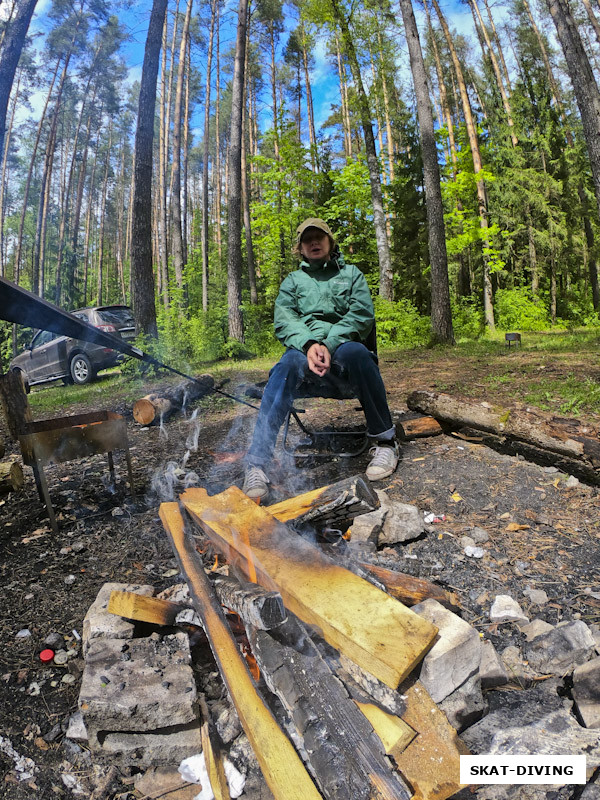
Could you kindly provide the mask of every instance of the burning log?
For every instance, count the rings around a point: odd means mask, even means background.
[[[170,540],[181,570],[188,584],[195,609],[200,617],[207,635],[219,670],[240,718],[243,727],[251,743],[266,781],[276,800],[320,800],[320,796],[291,743],[283,733],[255,687],[247,667],[232,636],[216,596],[205,573],[201,560],[192,542],[185,535],[183,518],[177,503],[161,503],[159,514]]]
[[[24,477],[22,467],[18,460],[8,460],[10,461],[0,462],[0,496],[7,494],[12,491],[18,491],[22,489],[24,485]]]
[[[460,607],[458,599],[454,593],[446,591],[440,587],[426,580],[414,577],[410,575],[381,567],[367,562],[361,561],[358,566],[365,571],[383,585],[386,592],[409,607],[426,599],[435,599],[447,608],[454,609]]]
[[[317,529],[327,527],[345,530],[356,516],[375,510],[381,505],[375,492],[360,474],[338,482],[285,500],[268,507],[269,512],[282,522],[290,522],[295,527],[309,525]]]
[[[534,413],[509,409],[493,409],[483,405],[468,402],[445,394],[419,390],[410,394],[407,400],[408,408],[430,414],[456,428],[469,428],[483,433],[480,441],[504,452],[519,453],[537,463],[554,465],[589,482],[600,485],[600,440],[598,432],[580,424],[577,420],[558,418],[546,418]]]
[[[364,713],[352,700],[340,682],[327,665],[301,623],[291,615],[277,630],[276,635],[247,627],[248,637],[265,681],[271,690],[279,699],[293,721],[305,749],[310,755],[310,762],[323,795],[331,800],[367,800],[375,796],[392,800],[409,799],[410,793],[399,775],[392,770],[384,754],[384,748]],[[413,730],[409,735],[409,741],[416,735]]]
[[[266,588],[280,590],[286,608],[308,623],[316,625],[328,642],[387,684],[395,688],[424,656],[432,645],[437,632],[436,627],[412,612],[390,596],[338,565],[315,546],[283,525],[266,510],[258,506],[234,486],[210,498],[204,489],[188,489],[180,498],[187,510],[229,562],[235,564],[251,580],[255,580]]]
[[[133,414],[135,421],[143,425],[149,425],[156,421],[165,419],[177,410],[181,411],[187,404],[198,400],[211,392],[214,387],[214,378],[209,374],[202,374],[195,379],[182,382],[174,387],[164,390],[160,393],[152,393],[136,401],[133,406]]]

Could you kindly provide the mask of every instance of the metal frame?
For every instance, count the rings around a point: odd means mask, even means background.
[[[297,458],[323,458],[333,455],[344,458],[350,458],[359,456],[366,450],[369,444],[366,426],[361,430],[355,431],[342,431],[334,429],[327,429],[318,431],[309,429],[301,420],[299,415],[305,413],[304,409],[292,407],[285,419],[283,430],[282,445],[284,452]],[[289,434],[290,422],[292,417],[300,429],[308,438],[309,442],[302,442],[295,446],[291,446],[289,442]],[[331,446],[337,437],[343,438],[347,437],[360,438],[358,445],[353,449],[341,451],[336,449]],[[306,445],[316,447],[316,452],[303,452],[300,448]],[[339,398],[326,398],[330,399],[341,399]]]

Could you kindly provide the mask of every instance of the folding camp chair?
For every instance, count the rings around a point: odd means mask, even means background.
[[[306,413],[306,409],[298,407],[295,402],[286,417],[283,427],[282,445],[285,452],[297,458],[316,458],[334,455],[340,457],[355,457],[363,453],[369,444],[365,423],[357,429],[350,430],[334,428],[317,429],[308,425],[300,419],[300,415]],[[312,374],[300,384],[297,400],[320,398],[344,401],[357,399],[355,391],[347,381],[331,375],[329,380],[322,380]],[[365,343],[368,349],[377,357],[377,339],[374,325]],[[298,443],[292,445],[290,426],[292,420],[304,436]]]

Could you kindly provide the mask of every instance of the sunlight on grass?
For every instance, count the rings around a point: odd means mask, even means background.
[[[542,379],[537,385],[531,385],[525,397],[525,401],[546,410],[557,411],[561,413],[576,416],[583,411],[589,411],[600,413],[600,384],[596,381],[589,378],[582,380],[571,374],[565,378],[556,380],[550,379]]]

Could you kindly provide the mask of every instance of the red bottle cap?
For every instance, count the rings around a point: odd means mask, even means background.
[[[39,657],[42,663],[50,663],[53,659],[55,654],[52,649],[45,649],[39,653]]]

